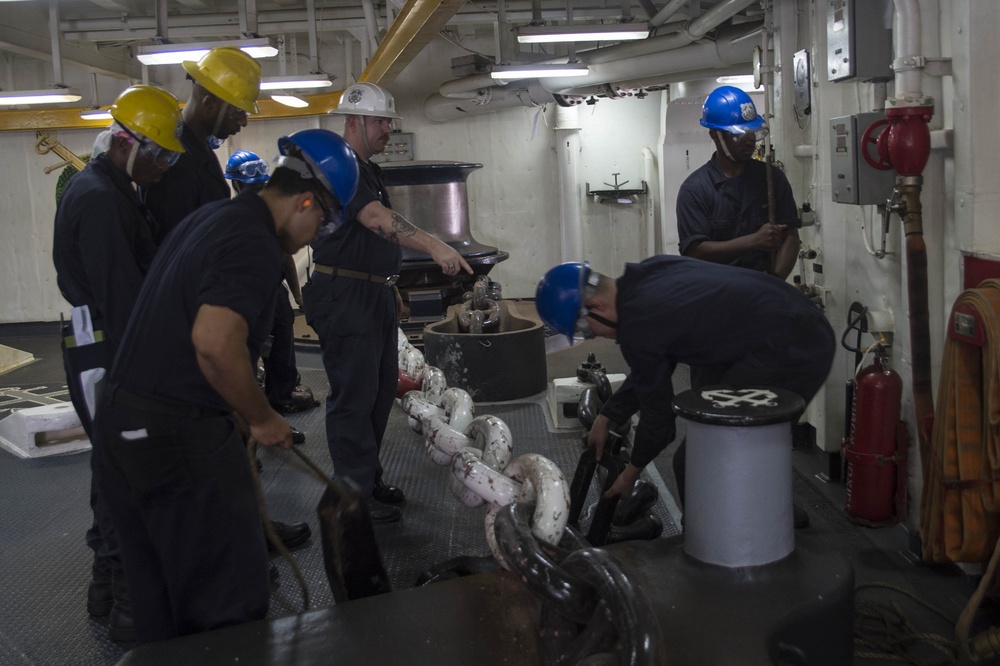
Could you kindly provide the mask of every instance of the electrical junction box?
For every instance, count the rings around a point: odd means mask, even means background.
[[[866,129],[873,123],[884,118],[884,113],[870,112],[830,119],[831,133],[831,189],[833,201],[837,203],[860,205],[884,204],[891,196],[895,182],[896,170],[883,171],[875,169],[862,157],[862,151],[867,149],[872,157],[878,155],[874,141],[879,136],[876,131],[866,145],[862,145],[861,139]]]
[[[891,80],[894,75],[892,68],[893,52],[892,22],[894,9],[891,0],[827,0],[827,79],[832,82],[855,80]]]
[[[553,425],[557,428],[581,428],[582,424],[577,417],[580,397],[585,389],[594,387],[594,384],[581,380],[575,377],[553,379],[548,385],[547,400]],[[607,374],[607,378],[611,385],[612,391],[617,390],[626,378],[626,374]]]
[[[383,152],[377,155],[371,156],[371,161],[378,163],[409,161],[414,161],[414,137],[413,133],[401,132],[393,132]]]

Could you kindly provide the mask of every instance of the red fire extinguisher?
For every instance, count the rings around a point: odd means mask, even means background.
[[[844,441],[843,454],[847,461],[847,487],[846,514],[852,522],[875,527],[891,524],[903,518],[906,479],[905,464],[906,443],[905,427],[899,420],[902,390],[902,379],[889,365],[885,350],[880,346],[876,352],[874,362],[860,371],[856,377],[853,395],[850,431]]]

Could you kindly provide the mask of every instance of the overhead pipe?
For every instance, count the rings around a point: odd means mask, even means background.
[[[370,52],[374,53],[377,49],[379,44],[379,28],[377,20],[377,15],[374,6],[373,0],[361,0],[369,43]]]
[[[754,4],[758,0],[727,0],[691,22],[685,29],[660,41],[657,37],[641,41],[653,41],[660,47],[683,54],[673,56],[678,59],[688,56],[689,60],[688,69],[725,66],[750,59],[753,47],[742,40],[730,39],[721,34],[712,42],[694,44],[700,39],[747,6]],[[543,84],[549,91],[558,92],[570,89],[576,85],[590,85],[596,83],[605,83],[628,76],[628,71],[621,67],[622,60],[617,59],[606,62],[602,62],[609,54],[586,52],[579,54],[579,60],[590,67],[590,73],[582,77],[559,77],[546,79]],[[635,56],[627,61],[629,66],[636,68],[633,75],[638,72],[654,73],[662,71],[660,53]],[[678,63],[672,63],[678,68],[684,67]],[[628,48],[622,48],[621,52],[627,52]],[[741,34],[745,35],[745,30],[739,30]]]
[[[483,89],[498,85],[501,86],[507,85],[508,81],[504,80],[494,80],[489,73],[483,73],[464,78],[446,82],[439,87],[439,93],[446,97],[473,99],[482,95],[478,92]]]
[[[258,28],[258,14],[256,4],[256,0],[238,0],[237,4],[240,29],[241,35],[256,35]]]
[[[656,15],[657,11],[655,5],[649,0],[638,0],[639,5],[643,10],[646,15],[648,20],[650,20]]]
[[[317,29],[315,0],[307,0],[306,8],[309,26],[308,34],[310,54],[310,73],[317,73],[321,71],[320,69],[318,51],[318,36]]]
[[[49,0],[49,24],[51,44],[51,50],[54,80],[53,84],[60,87],[63,83],[62,70],[62,62],[60,36],[58,27],[59,23],[59,9],[57,0]]]
[[[750,61],[754,46],[746,41],[735,42],[715,41],[697,44],[667,52],[653,53],[623,60],[591,64],[584,59],[585,54],[581,54],[580,60],[588,64],[589,73],[581,77],[561,77],[547,78],[541,81],[543,87],[554,93],[569,94],[578,87],[651,77],[666,73],[706,69],[716,69]]]
[[[430,121],[438,122],[483,113],[518,107],[535,107],[554,102],[555,98],[550,92],[541,87],[537,79],[510,83],[506,88],[496,87],[482,89],[483,95],[474,99],[459,99],[446,97],[439,94],[432,95],[424,102],[424,114]]]
[[[531,95],[516,97],[504,93],[481,74],[445,82],[437,94],[428,98],[424,106],[429,118],[438,122],[471,114],[486,113],[517,106],[517,99],[524,99],[527,107],[554,101],[553,93],[569,96],[583,96],[607,94],[609,90],[645,88],[688,79],[694,74],[699,78],[719,75],[733,66],[750,62],[754,45],[744,38],[748,33],[746,29],[724,28],[716,41],[663,51],[656,48],[672,47],[679,42],[672,36],[646,39],[650,44],[638,49],[617,47],[581,52],[578,59],[591,67],[591,74],[583,77],[559,77],[555,79],[534,79],[516,82],[520,90],[530,82]],[[447,99],[475,90],[474,103],[454,104]],[[608,52],[639,54],[619,60],[608,60]],[[557,82],[569,83],[571,87],[560,89]],[[749,29],[751,34],[760,29],[756,24]],[[595,59],[602,62],[591,65]]]
[[[559,189],[561,241],[561,262],[580,261],[583,257],[581,199],[578,172],[580,148],[580,127],[578,107],[570,107],[556,106],[554,129],[556,139],[558,180],[560,184]]]
[[[652,16],[649,22],[651,27],[657,27],[662,25],[668,21],[671,17],[688,4],[688,0],[670,0],[667,4]]]

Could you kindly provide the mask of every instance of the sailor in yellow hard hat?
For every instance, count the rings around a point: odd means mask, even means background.
[[[63,356],[69,395],[96,452],[104,443],[92,428],[101,381],[108,373],[155,251],[152,221],[134,190],[133,183],[147,186],[159,180],[173,166],[184,149],[178,138],[181,126],[180,102],[166,90],[140,84],[124,91],[110,108],[115,122],[96,139],[91,161],[70,179],[56,209],[52,256],[60,292],[72,309],[64,333]],[[92,578],[87,591],[87,610],[91,616],[106,617],[110,639],[127,643],[134,639],[130,602],[116,533],[106,511],[103,493],[99,492],[100,472],[94,465],[91,496],[94,521],[85,538],[94,552]]]
[[[183,132],[181,140],[187,150],[185,156],[161,183],[142,189],[141,194],[160,226],[157,236],[158,243],[187,215],[206,203],[229,198],[231,191],[214,151],[228,138],[246,126],[249,114],[258,112],[256,100],[259,94],[261,67],[252,57],[235,47],[218,47],[210,51],[197,61],[184,61],[183,66],[192,84],[188,101],[183,110]]]

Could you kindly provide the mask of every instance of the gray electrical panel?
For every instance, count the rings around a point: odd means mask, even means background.
[[[836,203],[862,205],[883,204],[891,196],[896,174],[895,170],[884,171],[873,168],[862,156],[862,152],[868,149],[868,154],[877,161],[877,151],[873,140],[878,138],[878,132],[873,132],[873,138],[864,146],[861,142],[862,136],[871,124],[885,118],[883,113],[872,112],[840,117],[831,119],[831,153],[832,199]]]
[[[829,81],[866,80],[889,80],[893,77],[892,62],[893,37],[892,30],[893,5],[891,0],[827,0],[827,72]]]
[[[379,164],[389,162],[414,161],[414,137],[413,133],[401,132],[393,132],[383,152],[377,155],[372,156],[371,160]]]

